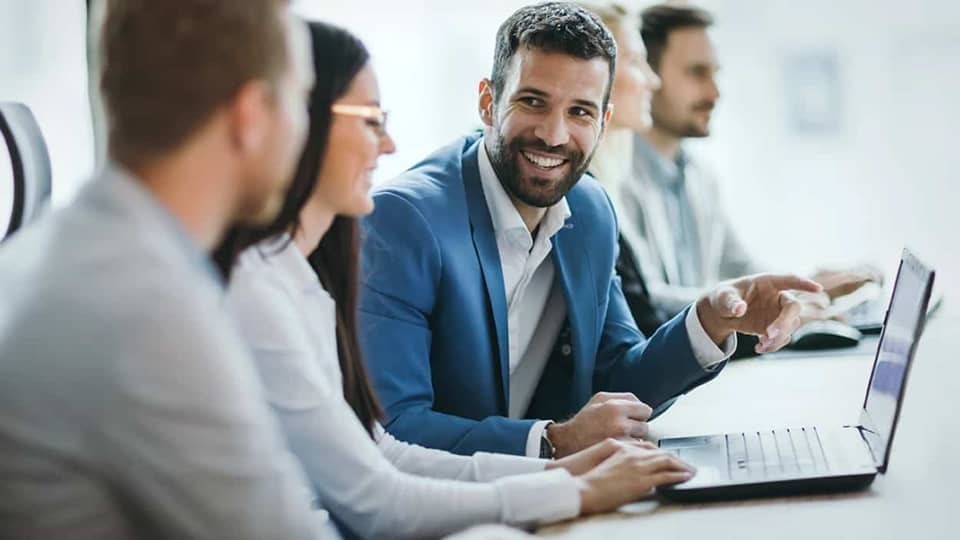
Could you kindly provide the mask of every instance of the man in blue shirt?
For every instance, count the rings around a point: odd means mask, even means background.
[[[480,82],[478,106],[484,133],[463,138],[438,151],[375,193],[376,210],[365,222],[360,327],[366,359],[387,415],[387,429],[400,439],[466,454],[480,450],[547,457],[567,455],[607,437],[643,437],[654,407],[663,409],[677,396],[716,376],[735,346],[735,331],[761,335],[760,348],[771,351],[781,347],[798,324],[799,306],[787,289],[818,291],[818,285],[794,276],[757,276],[726,283],[699,298],[647,340],[637,329],[627,308],[614,267],[617,251],[617,223],[609,199],[597,183],[583,174],[613,112],[608,104],[616,57],[614,38],[596,17],[572,3],[550,2],[520,8],[498,30],[492,77]]]

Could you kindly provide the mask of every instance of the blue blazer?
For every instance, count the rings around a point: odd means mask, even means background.
[[[477,155],[481,136],[471,135],[446,146],[374,193],[376,209],[363,223],[359,332],[367,367],[386,414],[385,427],[400,440],[468,455],[480,451],[524,455],[528,431],[537,419],[564,420],[579,410],[596,391],[630,391],[652,407],[668,403],[676,396],[714,377],[720,370],[705,372],[694,357],[684,322],[686,310],[660,328],[648,341],[637,329],[624,298],[615,271],[618,229],[611,203],[599,183],[585,175],[566,196],[572,215],[552,240],[552,256],[567,304],[572,354],[551,356],[524,419],[507,419],[509,392],[507,306],[496,238],[480,180]]]

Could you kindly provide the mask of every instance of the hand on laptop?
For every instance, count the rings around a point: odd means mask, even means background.
[[[790,337],[800,324],[803,305],[796,297],[795,291],[814,293],[821,293],[822,287],[817,283],[794,275],[784,274],[758,274],[724,282],[698,300],[696,307],[698,316],[704,328],[713,341],[720,346],[733,331],[761,336],[756,349],[758,353],[772,352],[781,348],[789,342]]]
[[[555,449],[557,458],[568,456],[609,438],[643,438],[648,432],[647,422],[653,410],[631,393],[598,392],[573,418],[565,422],[550,424],[547,428],[547,435]]]
[[[626,441],[608,440],[596,446],[604,445],[606,450],[613,450],[608,457],[587,473],[579,476],[581,500],[581,514],[586,515],[612,511],[625,504],[650,494],[656,486],[680,483],[688,480],[694,476],[696,470],[675,456],[660,450],[641,447]]]
[[[566,457],[549,461],[546,466],[546,470],[562,468],[568,471],[571,475],[578,476],[588,472],[620,450],[624,445],[628,445],[647,450],[656,450],[657,446],[650,442],[638,439],[619,440],[610,438],[602,441]]]

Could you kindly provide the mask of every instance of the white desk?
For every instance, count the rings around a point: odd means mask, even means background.
[[[953,305],[947,305],[928,325],[914,360],[887,475],[879,475],[868,491],[839,495],[767,499],[688,505],[662,503],[652,499],[625,506],[619,512],[544,528],[537,535],[548,537],[595,539],[675,539],[717,540],[722,538],[789,539],[827,538],[848,539],[960,539],[960,359],[954,348],[960,317]],[[732,362],[717,379],[683,398],[651,427],[655,437],[720,433],[743,430],[806,425],[856,423],[873,359],[870,355],[749,359]]]

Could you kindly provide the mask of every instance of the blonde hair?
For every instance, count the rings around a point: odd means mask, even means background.
[[[628,181],[632,170],[633,142],[634,132],[626,128],[608,128],[592,159],[589,172],[600,182],[607,191],[616,209],[618,207],[621,182]],[[616,2],[599,5],[580,4],[598,17],[616,37],[618,32],[639,31],[639,16]],[[613,115],[618,114],[614,108]]]
[[[581,6],[595,15],[611,30],[619,26],[632,16],[630,11],[618,4],[614,3],[599,5],[595,5],[587,3],[582,3]]]

